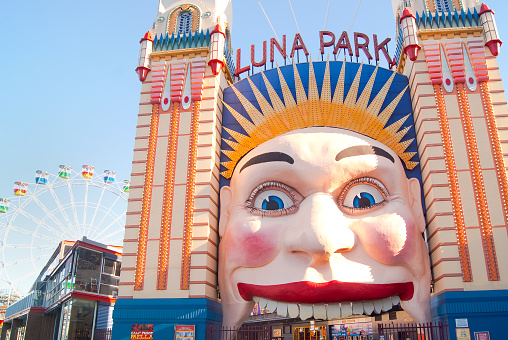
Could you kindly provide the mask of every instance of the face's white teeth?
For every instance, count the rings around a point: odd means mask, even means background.
[[[386,312],[392,308],[392,302],[390,297],[386,298],[385,297],[382,301],[382,310]]]
[[[374,312],[378,314],[382,312],[383,300],[374,300],[373,302],[374,308]]]
[[[313,305],[311,304],[301,304],[300,307],[300,318],[301,320],[305,320],[311,318],[313,315]]]
[[[350,302],[341,302],[341,316],[342,318],[346,318],[352,315],[352,307]]]
[[[269,300],[268,300],[266,308],[272,313],[277,309],[277,303],[278,305],[277,301]]]
[[[374,310],[374,306],[373,301],[363,301],[364,312],[365,314],[370,315],[372,314]]]
[[[362,315],[364,310],[363,303],[362,301],[354,301],[356,302],[352,302],[352,314],[355,315]]]
[[[278,316],[295,318],[300,317],[303,321],[313,317],[316,319],[327,320],[346,318],[352,315],[370,315],[375,312],[377,314],[388,311],[401,302],[399,296],[394,296],[382,299],[376,300],[320,304],[302,304],[279,302],[259,297],[253,296],[253,301],[259,304],[260,308],[265,308],[272,313],[276,312]]]
[[[266,308],[266,306],[268,302],[268,300],[263,298],[260,298],[259,300],[259,304],[260,308]]]
[[[288,303],[287,306],[287,310],[289,317],[293,318],[297,318],[299,315],[299,307],[297,304],[293,303]]]
[[[288,303],[282,302],[278,302],[277,305],[277,315],[284,317],[286,317],[288,312]]]
[[[317,319],[321,319],[326,320],[327,315],[326,310],[326,308],[324,304],[315,304],[314,307],[314,318]]]
[[[340,313],[341,309],[340,307],[340,303],[331,303],[327,305],[327,319],[330,320],[336,319],[340,319],[341,315]]]

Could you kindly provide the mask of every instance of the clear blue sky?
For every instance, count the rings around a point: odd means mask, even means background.
[[[105,169],[116,170],[119,180],[130,178],[132,154],[139,99],[140,83],[135,72],[139,50],[139,40],[151,26],[157,15],[158,0],[90,0],[85,2],[56,0],[48,1],[0,1],[0,35],[1,46],[0,63],[3,67],[0,80],[0,197],[11,197],[14,180],[33,182],[34,172],[39,169],[56,174],[59,164],[67,164],[79,171],[82,164],[92,164],[100,174]],[[241,47],[244,64],[248,58],[251,43],[261,50],[263,40],[268,40],[274,36],[257,0],[233,0],[234,21],[232,30],[234,50]],[[395,27],[390,0],[362,0],[350,32],[376,33],[381,40],[387,37],[395,38]],[[292,0],[293,9],[305,43],[316,60],[319,50],[318,32],[324,28],[328,0],[311,1]],[[297,29],[287,0],[261,0],[262,4],[270,19],[278,36],[286,34],[290,45]],[[359,1],[331,0],[326,29],[338,34],[348,29]],[[504,0],[492,0],[487,2],[495,11],[501,38],[508,40],[508,11],[508,6]],[[502,46],[499,60],[504,78],[508,75],[508,47]],[[392,54],[395,50],[393,40],[389,47]]]

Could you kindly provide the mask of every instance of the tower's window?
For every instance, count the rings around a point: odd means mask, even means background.
[[[454,10],[454,8],[452,0],[435,0],[435,6],[437,11],[441,13],[450,11],[450,12]]]
[[[176,30],[178,34],[187,33],[191,32],[192,26],[192,13],[189,11],[183,11],[179,13],[177,20],[177,30]]]

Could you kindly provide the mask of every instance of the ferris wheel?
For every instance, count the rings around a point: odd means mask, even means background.
[[[84,237],[107,245],[121,246],[124,234],[125,220],[130,182],[126,180],[122,182],[116,181],[115,171],[105,170],[103,174],[97,174],[93,166],[83,165],[80,172],[76,172],[69,166],[61,165],[56,175],[40,170],[36,171],[34,183],[22,182],[14,182],[14,196],[7,198],[0,198],[0,288],[16,289],[23,294],[27,293],[37,277],[61,241],[76,241]]]

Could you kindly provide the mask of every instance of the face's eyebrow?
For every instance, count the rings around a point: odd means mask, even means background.
[[[247,167],[256,164],[270,162],[286,162],[290,164],[294,164],[294,159],[290,156],[284,153],[280,152],[267,152],[269,153],[265,153],[255,156],[245,163],[240,170],[240,172]]]
[[[380,148],[375,146],[365,145],[358,145],[356,146],[349,147],[341,151],[336,155],[335,160],[338,161],[344,158],[362,155],[369,155],[371,154],[387,158],[389,160],[393,163],[395,163],[394,158],[386,151]]]

